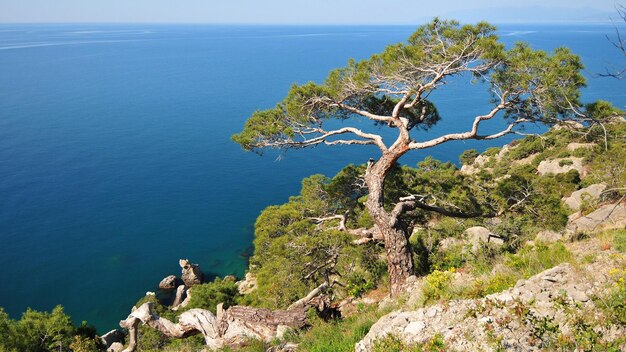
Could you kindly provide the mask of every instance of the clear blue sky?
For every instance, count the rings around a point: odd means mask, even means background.
[[[426,0],[219,0],[0,0],[0,22],[143,22],[205,23],[290,24],[411,24],[421,22],[434,16],[452,17],[465,21],[488,20],[492,22],[570,22],[607,21],[614,12],[614,0]]]

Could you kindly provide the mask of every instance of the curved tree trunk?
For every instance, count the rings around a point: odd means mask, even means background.
[[[395,296],[401,292],[402,286],[408,277],[414,274],[414,267],[409,240],[409,234],[407,229],[398,221],[398,214],[393,214],[385,210],[383,206],[384,198],[384,182],[388,173],[396,162],[405,152],[386,153],[375,163],[369,163],[367,169],[365,176],[365,181],[368,187],[368,198],[366,202],[367,209],[375,224],[384,237],[384,245],[386,250],[388,271],[390,278],[390,295]]]

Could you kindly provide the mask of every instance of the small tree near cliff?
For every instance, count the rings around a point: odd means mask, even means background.
[[[397,294],[405,280],[415,271],[408,239],[410,234],[406,213],[418,208],[453,216],[474,216],[478,214],[464,214],[427,200],[428,195],[408,195],[391,200],[385,198],[384,181],[400,158],[411,151],[429,148],[455,140],[485,140],[498,138],[513,132],[516,126],[528,122],[553,123],[573,116],[571,110],[579,107],[579,88],[586,84],[580,73],[582,65],[578,57],[565,48],[558,48],[551,54],[530,48],[528,44],[518,43],[508,50],[498,40],[493,26],[485,23],[461,26],[458,22],[435,20],[421,27],[404,43],[389,46],[381,53],[359,62],[351,60],[346,67],[333,70],[323,84],[309,83],[293,86],[285,99],[274,108],[256,112],[248,119],[242,132],[232,138],[248,151],[266,148],[294,149],[326,145],[374,145],[380,150],[380,156],[368,162],[364,178],[368,193],[366,207],[378,231],[384,238],[391,295]],[[480,116],[455,116],[459,125],[467,124],[467,131],[430,136],[424,132],[442,118],[428,97],[431,92],[444,88],[447,81],[460,75],[470,75],[489,88],[491,106]],[[358,121],[365,119],[395,131],[395,140],[385,141],[382,135],[364,130]],[[507,123],[499,132],[480,134],[481,123],[500,117]],[[342,128],[325,128],[330,120],[344,120]]]

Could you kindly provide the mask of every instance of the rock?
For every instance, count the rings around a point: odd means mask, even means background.
[[[204,276],[198,264],[194,264],[190,263],[188,259],[180,259],[179,264],[182,269],[182,273],[181,278],[186,286],[190,287],[194,285],[201,284]]]
[[[540,175],[555,174],[559,174],[566,173],[572,170],[577,170],[582,177],[584,175],[583,162],[583,158],[571,157],[566,158],[561,158],[541,161],[537,168]],[[570,160],[571,164],[566,161]]]
[[[108,347],[106,351],[109,352],[122,352],[124,349],[124,347],[122,343],[118,342],[115,342]]]
[[[468,241],[472,247],[472,252],[476,253],[482,243],[488,243],[493,244],[499,246],[504,244],[504,239],[499,236],[494,234],[488,229],[484,227],[480,226],[475,226],[464,230]]]
[[[257,289],[257,282],[256,278],[251,272],[247,272],[245,276],[244,280],[240,281],[237,282],[236,285],[240,294],[245,295],[243,294],[248,294],[252,292]]]
[[[476,226],[465,229],[465,233],[468,238],[469,242],[473,245],[482,242],[488,242],[491,234],[490,230],[484,227],[480,226]]]
[[[585,127],[580,123],[575,121],[571,121],[567,120],[569,121],[560,121],[552,127],[554,130],[569,129],[581,129]]]
[[[540,153],[534,153],[536,154],[532,154],[524,158],[517,160],[515,160],[511,163],[514,165],[530,165],[539,154]]]
[[[614,115],[610,117],[608,122],[611,123],[626,123],[626,119],[624,116],[620,115]]]
[[[464,244],[463,243],[463,241],[453,237],[449,237],[442,239],[439,243],[438,251],[445,251],[450,249],[456,246]]]
[[[571,285],[567,287],[566,286],[565,290],[570,298],[571,298],[575,301],[582,302],[586,302],[590,299],[589,298],[585,293],[579,290],[578,290],[575,286]]]
[[[621,229],[626,228],[626,206],[619,204],[606,204],[589,214],[578,218],[569,222],[566,227],[566,231],[571,234],[582,233],[590,233],[596,231],[615,229]]]
[[[595,143],[577,143],[573,142],[575,143],[569,143],[566,148],[567,150],[572,151],[583,148],[586,149],[592,149],[596,147],[598,145]]]
[[[536,241],[544,242],[545,243],[553,243],[558,241],[563,240],[563,235],[560,233],[554,231],[548,230],[547,230],[539,232],[536,236]]]
[[[185,285],[181,285],[177,287],[176,292],[175,298],[172,304],[172,308],[175,308],[179,306],[183,301],[186,297],[186,287]]]
[[[479,155],[473,162],[472,164],[468,165],[463,165],[460,170],[461,173],[467,175],[471,175],[476,173],[480,171],[483,167],[490,159],[490,157],[485,155]]]
[[[415,335],[422,331],[426,326],[424,322],[420,321],[415,321],[410,323],[404,328],[404,333],[411,334]]]
[[[118,343],[122,343],[123,345],[124,340],[124,336],[125,336],[123,331],[116,329],[114,329],[101,336],[100,338],[103,344],[108,348],[113,344],[117,342]]]
[[[527,317],[534,317],[539,321],[545,317],[560,330],[555,334],[568,335],[567,329],[574,325],[581,315],[590,314],[599,315],[593,318],[603,322],[603,310],[595,308],[595,302],[589,298],[592,286],[605,291],[608,286],[612,284],[609,273],[616,263],[609,252],[598,256],[598,263],[588,266],[574,269],[571,264],[562,264],[524,280],[520,280],[515,287],[480,299],[453,300],[439,303],[412,311],[394,311],[382,317],[370,329],[364,338],[355,345],[355,351],[362,352],[371,351],[376,342],[391,335],[408,344],[422,343],[439,334],[448,351],[495,351],[493,336],[497,336],[501,347],[511,351],[540,351],[536,342],[536,325],[528,322]],[[598,324],[593,330],[608,341],[614,341],[626,335],[626,327]],[[564,314],[563,303],[559,298],[564,292],[573,301],[569,306],[576,310],[575,314]],[[584,302],[584,305],[573,305],[578,302]],[[523,314],[514,314],[520,311],[528,312]],[[410,295],[418,292],[409,292]]]
[[[166,277],[159,283],[159,288],[164,290],[168,290],[173,289],[177,287],[177,277],[174,275],[170,275]]]
[[[280,340],[283,340],[287,332],[294,330],[288,326],[284,325],[278,325],[276,331],[276,338]]]
[[[510,150],[511,148],[509,144],[505,144],[501,149],[497,155],[497,160],[501,160]]]
[[[587,187],[574,192],[568,197],[565,197],[562,199],[567,206],[571,209],[575,211],[581,210],[579,209],[584,200],[589,201],[597,201],[601,196],[603,191],[606,189],[607,185],[603,184],[595,184]]]

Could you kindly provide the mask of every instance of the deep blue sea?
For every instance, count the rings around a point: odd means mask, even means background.
[[[377,152],[363,147],[338,147],[289,152],[281,157],[271,152],[261,156],[245,152],[229,140],[254,110],[274,106],[294,82],[321,81],[330,69],[344,65],[349,58],[365,58],[390,44],[407,39],[414,26],[323,26],[301,27],[178,25],[18,25],[0,24],[0,279],[0,304],[14,319],[28,307],[46,311],[61,303],[77,322],[86,320],[106,332],[128,314],[133,303],[168,274],[179,274],[178,259],[183,257],[200,264],[204,271],[213,275],[242,274],[251,244],[255,218],[265,206],[282,203],[298,191],[301,179],[315,173],[332,175],[349,163],[362,163]],[[583,57],[589,76],[606,68],[624,66],[626,62],[604,36],[614,32],[611,26],[504,25],[498,31],[507,45],[522,39],[537,48],[550,49],[564,44]],[[488,92],[482,87],[471,87],[461,78],[432,96],[444,118],[432,134],[465,130],[467,118],[487,111]],[[591,78],[584,92],[585,101],[603,98],[622,107],[626,105],[626,80]],[[427,155],[456,162],[461,150],[505,144],[514,136],[497,141],[452,143],[405,157],[401,162],[412,165]]]

